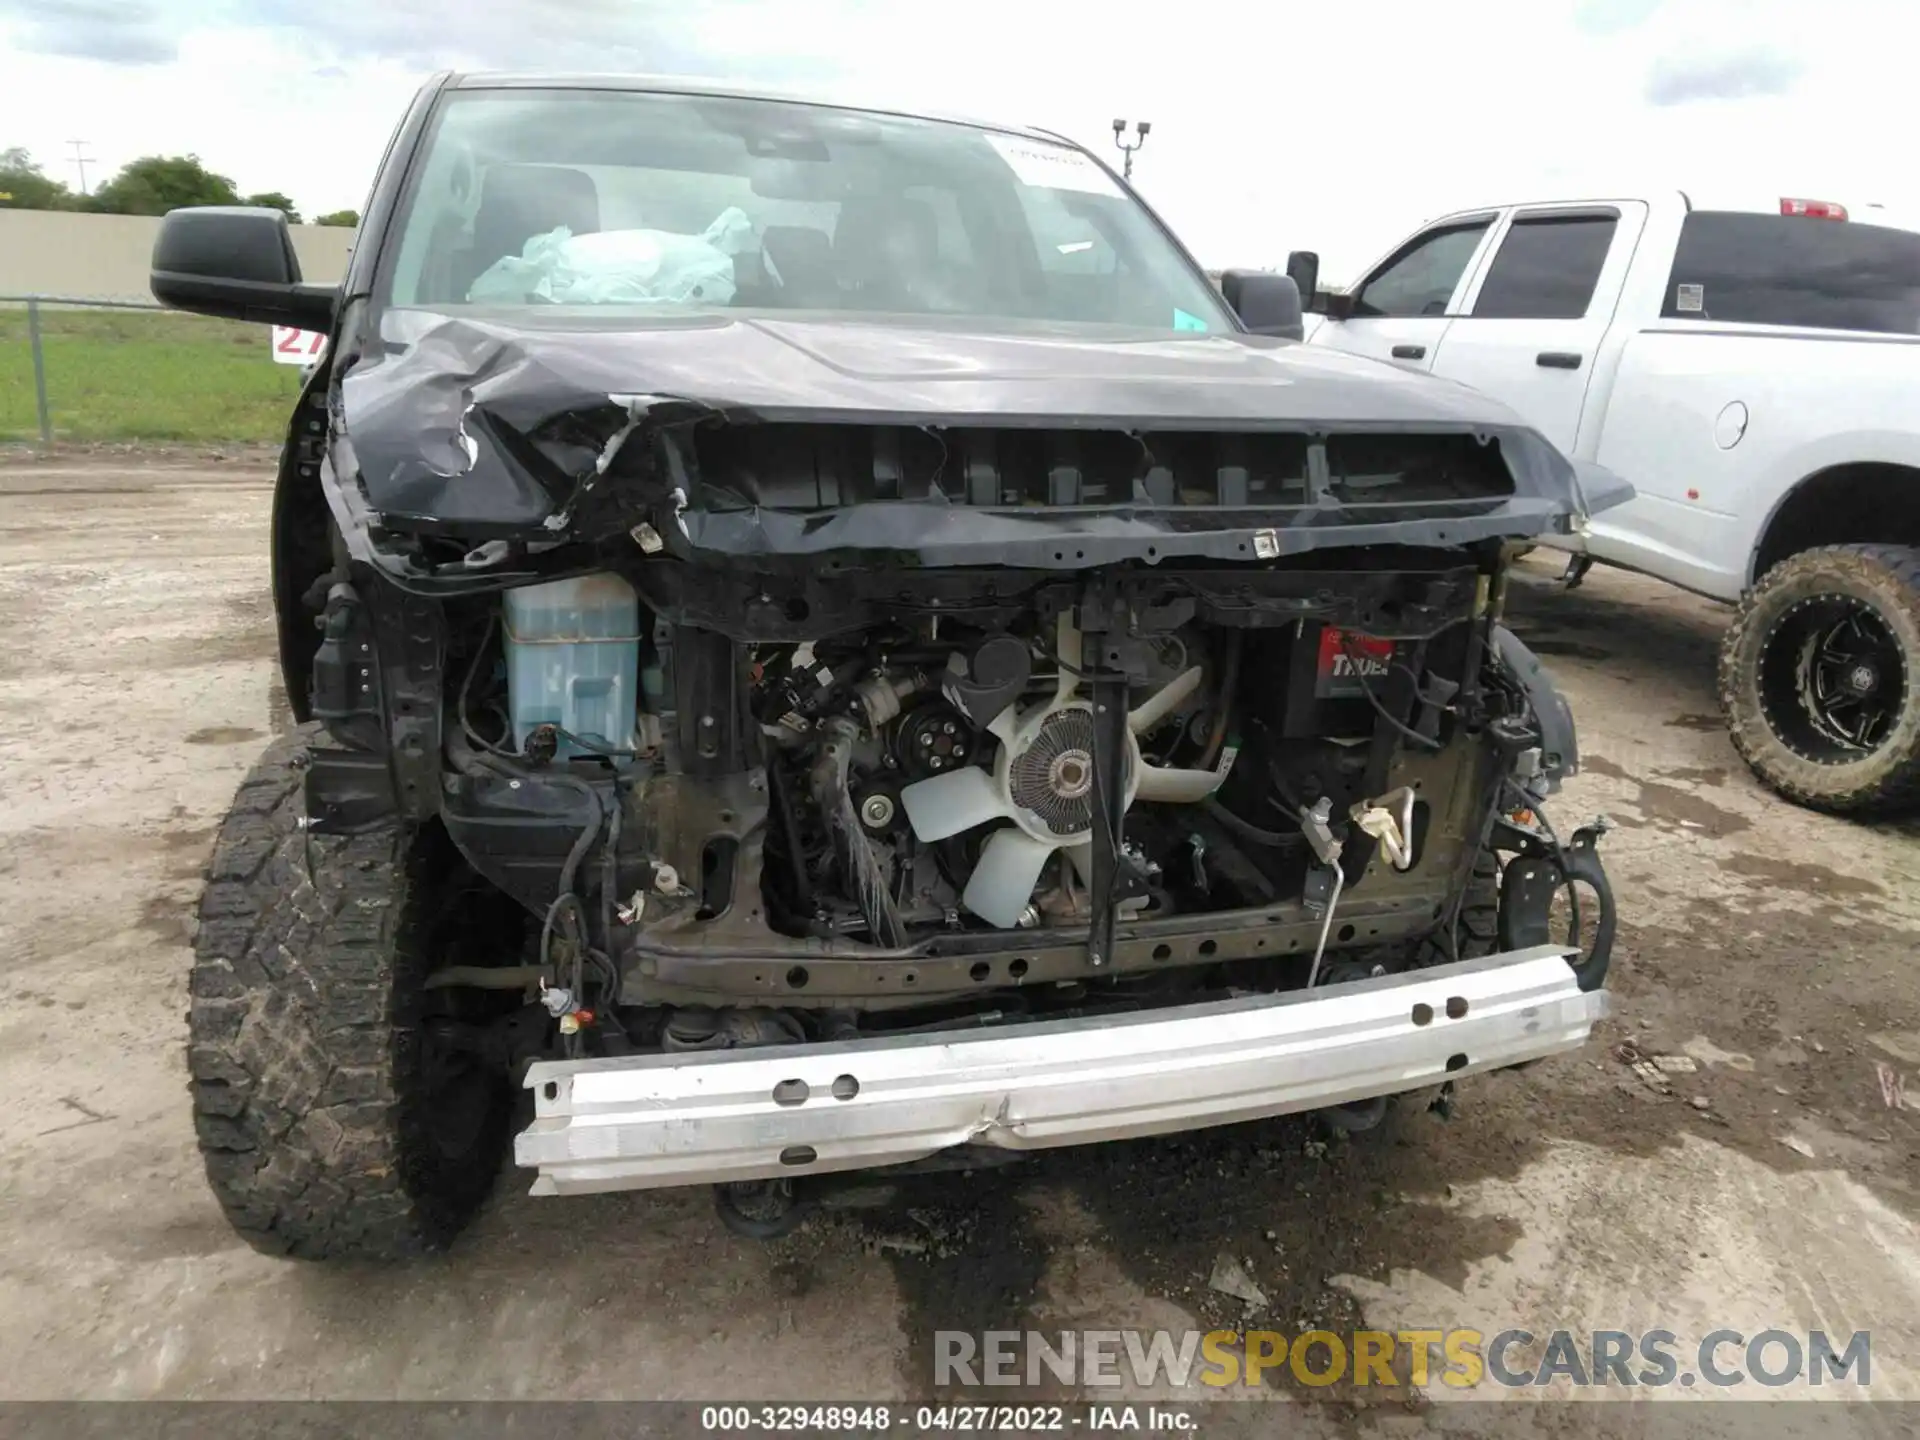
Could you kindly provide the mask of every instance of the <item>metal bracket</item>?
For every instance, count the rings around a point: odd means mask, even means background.
[[[1098,672],[1089,683],[1093,708],[1095,781],[1092,794],[1089,964],[1104,967],[1111,959],[1116,916],[1121,902],[1140,889],[1140,881],[1123,849],[1127,744],[1128,696],[1125,678]]]
[[[1577,830],[1568,842],[1556,850],[1539,843],[1532,852],[1517,855],[1503,868],[1496,928],[1502,946],[1553,943],[1552,910],[1556,895],[1577,883],[1584,888],[1596,908],[1593,943],[1572,963],[1581,991],[1590,992],[1602,988],[1608,970],[1617,927],[1615,901],[1596,847],[1608,824],[1601,818]],[[1569,938],[1575,947],[1581,943],[1579,934]]]
[[[1124,599],[1114,599],[1098,580],[1087,587],[1080,604],[1080,628],[1084,637],[1083,659],[1090,667],[1085,681],[1093,712],[1094,778],[1090,835],[1090,916],[1087,962],[1096,969],[1108,965],[1113,953],[1115,924],[1121,904],[1145,893],[1145,877],[1124,848],[1124,828],[1128,749],[1129,693],[1125,672],[1103,662],[1113,642],[1124,639],[1135,618]]]
[[[1303,900],[1310,910],[1324,906],[1322,921],[1305,988],[1313,989],[1320,971],[1335,912],[1345,881],[1345,871],[1339,864],[1331,864],[1308,872]]]

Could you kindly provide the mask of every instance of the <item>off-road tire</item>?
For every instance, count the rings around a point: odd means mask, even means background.
[[[1454,936],[1446,924],[1417,944],[1410,968],[1426,968],[1459,960],[1477,959],[1497,953],[1499,949],[1498,926],[1501,856],[1491,849],[1483,849],[1476,855],[1465,894],[1460,905],[1457,933],[1458,954],[1454,952]]]
[[[1795,804],[1831,813],[1866,818],[1920,809],[1920,549],[1890,545],[1821,547],[1791,556],[1768,571],[1743,600],[1721,646],[1718,669],[1719,699],[1735,748],[1761,781]],[[1834,594],[1867,604],[1895,639],[1903,671],[1904,700],[1885,742],[1856,760],[1822,760],[1800,752],[1781,737],[1768,715],[1762,697],[1761,664],[1770,640],[1793,607]]]
[[[310,724],[274,741],[240,788],[217,841],[199,911],[191,985],[189,1072],[197,1132],[209,1181],[235,1229],[260,1251],[309,1259],[395,1259],[445,1247],[488,1195],[508,1143],[512,1096],[503,1077],[455,1072],[464,1085],[427,1102],[430,1084],[446,1085],[445,1060],[423,1034],[421,981],[435,962],[432,946],[460,860],[440,827],[391,825],[349,837],[312,836],[304,830],[303,771],[325,734]]]

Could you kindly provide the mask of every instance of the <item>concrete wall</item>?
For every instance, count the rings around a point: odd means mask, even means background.
[[[147,285],[151,250],[161,221],[156,217],[0,209],[0,295],[39,294],[95,299],[152,299]],[[342,279],[355,231],[341,227],[292,226],[295,245],[305,279],[326,282]]]

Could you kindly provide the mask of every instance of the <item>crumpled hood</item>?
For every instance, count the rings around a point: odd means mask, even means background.
[[[469,319],[416,311],[388,311],[382,329],[399,353],[357,368],[346,382],[350,416],[355,393],[456,381],[473,387],[478,400],[552,412],[635,391],[705,400],[720,408],[752,411],[767,419],[883,419],[894,423],[1028,420],[1066,424],[1120,423],[1134,428],[1374,422],[1511,427],[1522,423],[1510,408],[1466,387],[1360,357],[1264,337],[1039,325],[991,330],[917,316],[912,325],[875,319],[702,316],[652,318],[637,328],[631,316],[571,311],[476,312]]]
[[[844,317],[656,315],[555,307],[551,310],[385,311],[377,342],[344,347],[334,426],[335,493],[357,523],[481,539],[604,540],[651,523],[675,553],[796,560],[836,549],[911,555],[915,564],[1074,564],[1179,554],[1237,559],[1345,544],[1456,544],[1564,530],[1592,508],[1570,463],[1505,405],[1470,388],[1370,360],[1274,339],[1053,325],[1002,326]],[[690,437],[697,428],[793,425],[882,427],[952,435],[984,429],[1151,436],[1196,431],[1215,435],[1397,433],[1494,441],[1513,480],[1511,495],[1469,505],[1344,508],[1325,493],[1281,512],[1223,499],[1195,505],[1154,497],[1110,468],[1120,499],[929,512],[946,495],[866,501],[809,515],[756,504],[709,506]],[[1065,532],[1100,542],[1059,547]]]

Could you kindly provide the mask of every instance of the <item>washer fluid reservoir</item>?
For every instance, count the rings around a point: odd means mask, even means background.
[[[529,733],[546,723],[564,730],[557,754],[562,758],[595,750],[633,751],[638,706],[639,604],[635,590],[617,574],[602,573],[512,589],[504,595],[504,626],[510,715],[516,747],[524,750]]]

